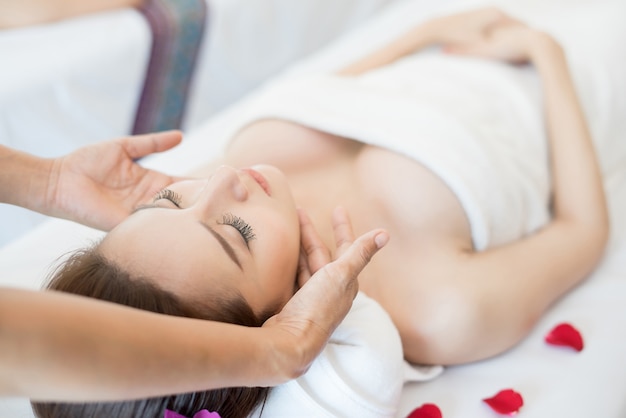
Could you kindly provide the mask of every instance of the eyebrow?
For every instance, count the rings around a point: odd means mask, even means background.
[[[233,262],[238,266],[240,270],[244,270],[243,269],[242,265],[233,248],[226,239],[211,227],[203,222],[199,221],[198,223],[212,234],[220,244],[226,253]],[[135,207],[131,214],[137,213],[137,212],[145,209],[158,208],[162,208],[162,207],[154,203],[148,204],[139,205]]]
[[[199,220],[199,224],[209,231],[217,240],[230,258],[239,268],[241,270],[243,270],[242,265],[235,252],[233,248],[223,236],[221,235],[210,226],[200,221]]]

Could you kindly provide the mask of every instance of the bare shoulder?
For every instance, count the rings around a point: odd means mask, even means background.
[[[274,165],[286,169],[294,167],[305,167],[309,164],[314,164],[343,155],[347,152],[354,152],[361,144],[344,138],[290,121],[277,119],[262,119],[246,126],[235,135],[226,151],[225,156],[228,162],[234,165],[247,165],[261,163]]]
[[[471,248],[471,230],[465,211],[457,197],[443,180],[429,169],[411,158],[374,146],[368,146],[361,151],[355,163],[359,186],[363,191],[365,200],[379,204],[382,208],[389,225],[397,230],[397,236],[406,237],[407,242],[423,241],[421,237],[428,237],[429,241],[435,236],[446,240],[462,242]]]

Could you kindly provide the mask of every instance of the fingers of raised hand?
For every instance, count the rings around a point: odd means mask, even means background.
[[[336,245],[336,251],[335,258],[339,257],[354,241],[354,235],[351,223],[348,215],[346,211],[343,207],[338,207],[333,211],[332,222]]]
[[[370,262],[372,258],[388,241],[389,237],[387,232],[381,229],[377,229],[362,235],[350,244],[345,246],[341,254],[333,264],[341,266],[348,274],[357,276],[365,266]]]
[[[301,239],[301,251],[307,264],[308,270],[312,273],[314,273],[331,261],[331,256],[330,252],[321,239],[310,219],[304,210],[300,209],[298,213],[300,225]]]
[[[303,249],[302,251],[302,248],[299,254],[298,267],[298,272],[299,276],[305,276],[310,277],[311,274],[309,269],[307,257]],[[300,283],[301,286],[304,283]]]
[[[313,274],[324,268],[323,273],[327,275],[338,284],[346,286],[356,286],[356,277],[370,261],[376,252],[386,244],[389,238],[388,233],[380,229],[371,231],[361,236],[355,241],[351,224],[347,212],[339,206],[333,213],[332,221],[337,247],[336,254],[332,258],[330,252],[319,236],[309,217],[303,209],[299,210],[299,217],[301,233],[301,251],[299,263],[299,281],[301,286]]]
[[[374,255],[388,242],[389,236],[384,230],[377,229],[369,232],[359,237],[353,242],[349,244],[344,244],[341,255],[334,261],[328,264],[324,269],[325,273],[332,279],[342,288],[352,288],[355,294],[358,287],[358,283],[356,279],[359,274],[371,260]]]

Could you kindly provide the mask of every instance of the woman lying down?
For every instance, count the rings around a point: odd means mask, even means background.
[[[607,242],[608,224],[601,176],[588,129],[573,87],[562,49],[550,35],[534,30],[494,9],[483,9],[431,20],[336,74],[292,79],[268,89],[249,107],[250,119],[235,133],[221,161],[214,162],[206,177],[172,184],[108,234],[97,246],[78,253],[56,273],[48,287],[167,314],[217,320],[258,327],[290,298],[307,268],[300,255],[321,247],[334,248],[333,222],[338,225],[349,214],[355,234],[381,227],[388,230],[391,240],[359,277],[360,293],[349,316],[334,334],[328,347],[304,377],[275,388],[234,388],[119,403],[83,404],[33,404],[39,417],[163,417],[167,409],[188,417],[203,409],[219,412],[222,417],[269,416],[393,416],[405,376],[404,360],[418,365],[451,365],[475,361],[502,353],[521,340],[549,305],[583,279],[597,263]],[[412,376],[427,380],[439,371],[435,368],[413,369]],[[454,55],[433,51],[415,52],[439,44]],[[507,65],[530,62],[534,67]],[[309,237],[301,244],[301,230]]]

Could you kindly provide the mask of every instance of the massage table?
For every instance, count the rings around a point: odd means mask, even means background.
[[[504,389],[512,389],[523,395],[524,405],[517,416],[525,418],[544,418],[549,417],[586,418],[590,417],[619,418],[626,416],[626,311],[626,183],[626,122],[619,118],[626,113],[626,56],[620,46],[626,42],[626,28],[617,23],[626,13],[626,3],[612,1],[536,1],[519,4],[512,1],[497,1],[497,6],[550,31],[558,38],[575,27],[580,28],[592,72],[593,88],[579,91],[594,135],[603,150],[600,154],[611,219],[611,236],[605,255],[597,269],[582,283],[554,304],[517,346],[497,357],[467,365],[447,367],[443,374],[432,381],[407,384],[403,390],[396,417],[404,418],[416,408],[426,404],[437,404],[445,418],[484,418],[500,416],[482,401]],[[49,220],[0,250],[1,285],[37,289],[51,266],[66,252],[89,244],[101,236],[100,232],[63,220]],[[395,2],[369,24],[352,31],[329,49],[316,53],[281,72],[277,77],[288,77],[312,71],[331,71],[374,48],[423,18],[455,7],[469,7],[482,3],[465,1],[459,4],[451,1],[436,5],[412,0]],[[217,155],[226,143],[225,135],[237,120],[238,111],[254,93],[220,111],[190,131],[182,145],[168,153],[145,159],[145,165],[177,174],[183,174],[212,155]],[[574,325],[582,334],[585,344],[582,352],[546,344],[544,337],[556,325],[565,322]],[[0,417],[31,417],[27,401],[22,399],[0,400]],[[605,57],[612,50],[609,66],[593,67],[595,53]],[[574,17],[564,22],[556,18],[564,6]],[[575,69],[586,67],[584,62],[573,62],[575,79],[581,75]],[[599,16],[604,25],[597,27]]]

